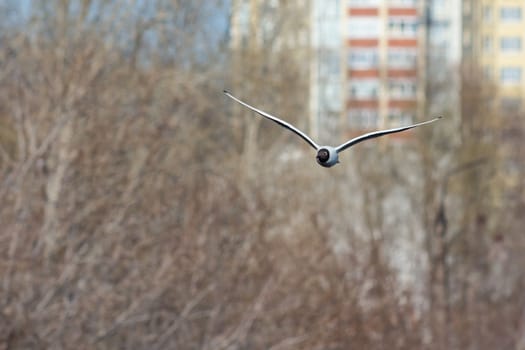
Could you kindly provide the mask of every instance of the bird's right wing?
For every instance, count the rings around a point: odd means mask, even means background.
[[[316,143],[307,135],[303,132],[292,125],[276,117],[271,115],[248,104],[240,100],[232,95],[228,91],[224,90],[224,93],[229,97],[244,106],[259,114],[264,117],[273,121],[287,129],[293,132],[299,136],[315,149],[317,150],[321,147]]]
[[[389,134],[403,131],[434,122],[442,118],[438,117],[431,120],[407,126],[391,129],[372,132],[362,135],[350,140],[339,146],[335,149],[338,153],[356,144],[366,140],[378,137]]]

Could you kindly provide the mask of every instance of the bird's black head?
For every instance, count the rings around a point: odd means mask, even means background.
[[[318,162],[323,163],[327,162],[329,160],[330,156],[330,154],[328,150],[324,148],[322,148],[317,152],[317,156],[316,157],[318,161]]]

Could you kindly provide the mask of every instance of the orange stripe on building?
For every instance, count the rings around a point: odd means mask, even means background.
[[[390,100],[388,104],[389,109],[390,108],[395,108],[404,110],[415,109],[417,106],[417,101],[415,100]]]
[[[391,16],[417,16],[417,9],[415,8],[389,8],[388,10],[388,14]]]
[[[391,47],[417,47],[417,39],[389,39],[388,42],[388,46]]]
[[[353,78],[375,78],[379,77],[379,70],[377,69],[365,69],[363,70],[349,70],[348,73],[348,77]]]
[[[406,130],[406,131],[398,133],[391,134],[384,138],[381,138],[382,142],[393,142],[391,141],[404,142],[409,141],[413,139],[414,135],[412,130]],[[353,128],[345,131],[345,135],[346,139],[349,139],[360,136],[366,133],[371,132],[377,131],[380,127],[370,128],[365,128],[361,127],[359,128]],[[387,124],[385,128],[395,127]],[[395,126],[400,126],[399,124]]]
[[[347,108],[362,108],[375,109],[379,107],[379,103],[378,100],[351,100],[347,101]]]
[[[351,16],[378,16],[379,12],[378,8],[351,8],[348,10],[348,14]]]
[[[349,46],[354,47],[377,47],[379,43],[379,40],[377,39],[349,39],[347,42]]]
[[[406,131],[389,135],[390,138],[397,141],[405,141],[410,140],[413,138],[414,134],[413,135],[413,130],[406,130]],[[405,126],[403,125],[395,125],[398,126]],[[387,127],[391,127],[389,126],[387,125]]]
[[[369,132],[377,131],[377,128],[352,127],[351,129],[345,131],[345,139],[349,140],[350,139],[357,137]]]
[[[413,78],[417,77],[417,70],[415,69],[389,69],[387,74],[389,78]]]

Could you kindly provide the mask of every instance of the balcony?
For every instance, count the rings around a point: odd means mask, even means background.
[[[417,38],[418,28],[418,21],[416,17],[390,17],[388,23],[388,33],[390,38],[401,38],[403,39],[408,38],[410,39]]]
[[[418,0],[389,0],[388,3],[389,7],[396,7],[413,8],[417,7]]]
[[[381,0],[347,0],[347,3],[348,7],[353,8],[362,8],[373,7],[377,7],[381,4]]]
[[[377,69],[379,65],[379,51],[374,48],[370,49],[366,48],[352,48],[348,55],[348,65],[350,69],[354,70],[358,69],[363,70]]]

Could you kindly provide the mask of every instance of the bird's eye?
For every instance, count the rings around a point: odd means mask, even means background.
[[[326,162],[329,158],[329,154],[328,150],[324,149],[321,149],[318,153],[317,158],[322,162]]]

